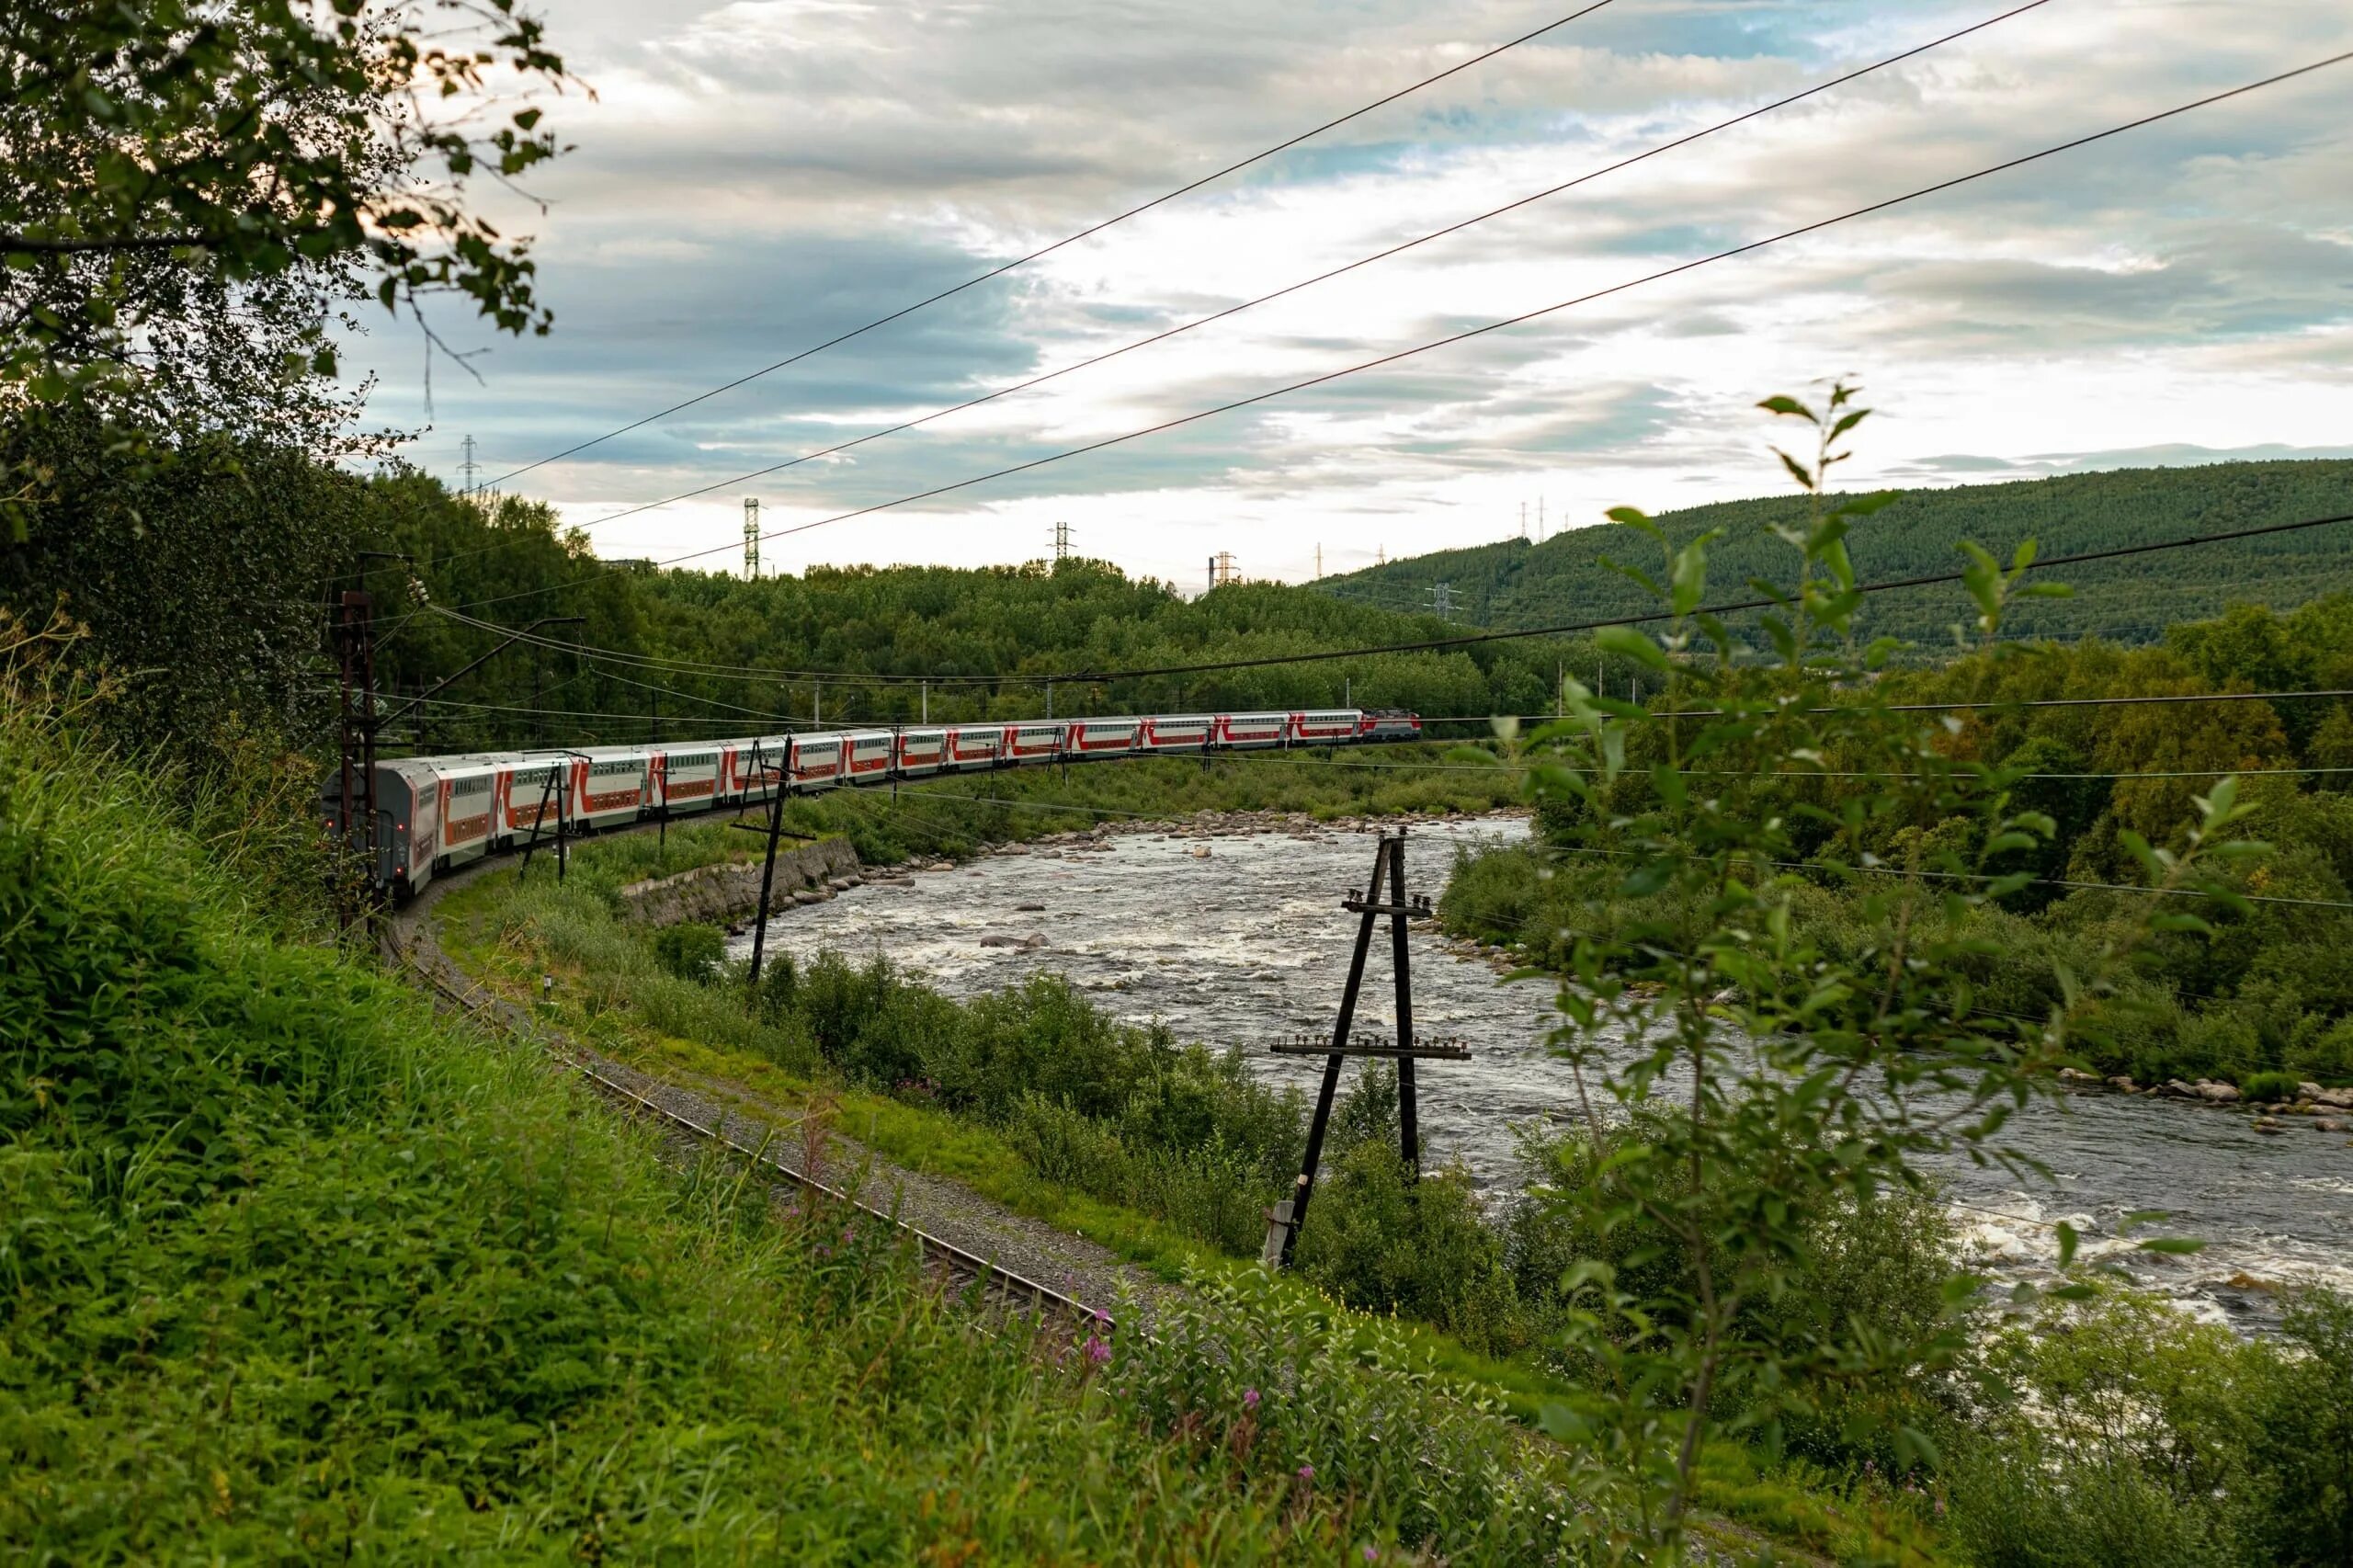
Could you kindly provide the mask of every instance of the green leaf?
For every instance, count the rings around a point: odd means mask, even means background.
[[[1698,608],[1705,594],[1707,561],[1703,540],[1696,540],[1675,555],[1670,576],[1672,593],[1671,607],[1677,616],[1688,616]]]
[[[2059,1267],[2063,1270],[2071,1265],[2076,1254],[2080,1238],[2075,1229],[2071,1223],[2062,1221],[2055,1227],[2059,1248]]]
[[[1802,403],[1792,398],[1777,394],[1761,401],[1756,407],[1779,415],[1801,417],[1817,425],[1821,422],[1814,414]]]
[[[1810,492],[1817,489],[1817,481],[1813,473],[1797,460],[1786,452],[1776,449],[1775,453],[1790,474],[1802,487]]]
[[[1614,626],[1599,629],[1595,634],[1595,642],[1607,652],[1634,660],[1652,671],[1665,673],[1671,667],[1667,656],[1652,637],[1633,627]]]
[[[2148,1239],[2137,1244],[2137,1250],[2157,1254],[2179,1256],[2194,1254],[2203,1250],[2205,1243],[2200,1239],[2183,1237],[2160,1237]]]

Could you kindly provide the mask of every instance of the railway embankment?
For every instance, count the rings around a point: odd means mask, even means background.
[[[761,1159],[797,1177],[847,1187],[863,1203],[1013,1276],[1102,1307],[1128,1299],[1148,1306],[1172,1287],[1086,1237],[993,1202],[960,1182],[894,1161],[837,1129],[809,1134],[810,1096],[788,1099],[735,1078],[708,1073],[688,1076],[657,1074],[620,1061],[556,1028],[523,1005],[497,994],[462,967],[442,945],[437,910],[444,901],[497,865],[491,861],[438,880],[389,921],[386,949],[443,997],[504,1028],[528,1032],[618,1094],[679,1124],[707,1128],[730,1145],[759,1149]],[[762,868],[757,862],[711,865],[629,885],[620,892],[634,918],[651,925],[725,918],[756,907]],[[801,889],[827,885],[824,878],[854,874],[858,862],[847,839],[818,840],[791,852]],[[740,906],[723,901],[738,895],[747,870],[750,900]],[[779,887],[784,886],[786,855],[779,855]]]

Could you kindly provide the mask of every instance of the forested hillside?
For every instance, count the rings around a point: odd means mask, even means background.
[[[23,437],[25,457],[80,480],[25,546],[0,553],[0,604],[36,622],[59,605],[90,630],[82,655],[124,679],[114,720],[125,740],[183,748],[258,730],[284,730],[314,745],[331,738],[335,674],[326,656],[329,610],[344,590],[364,585],[373,598],[387,745],[448,750],[736,733],[808,724],[1082,712],[1307,706],[1342,703],[1465,716],[1549,710],[1557,669],[1591,667],[1590,643],[1537,639],[1480,648],[1047,687],[1046,676],[1264,657],[1446,636],[1445,624],[1278,585],[1237,585],[1193,600],[1097,561],[982,568],[842,566],[766,579],[635,568],[599,561],[541,505],[506,497],[477,502],[406,469],[364,479],[300,455],[259,447],[235,451],[243,473],[181,468],[104,483],[104,442],[63,422]],[[500,646],[508,630],[540,629],[413,708],[404,703]]]
[[[1848,541],[1859,576],[1866,583],[1952,571],[1962,562],[1959,541],[1973,540],[2006,559],[2018,542],[2031,537],[2045,558],[2353,511],[2353,461],[2311,460],[2125,471],[1909,493],[1855,526]],[[2353,585],[2353,524],[2067,568],[2073,597],[2019,605],[2007,630],[2012,635],[2067,639],[2096,635],[2130,643],[2160,641],[2167,625],[2214,616],[2235,601],[2284,608]],[[1651,610],[1652,596],[1607,563],[1654,569],[1658,547],[1624,526],[1606,524],[1567,531],[1533,546],[1523,539],[1426,555],[1320,582],[1324,591],[1361,604],[1428,609],[1434,585],[1447,584],[1457,620],[1502,630],[1567,624]],[[1790,554],[1771,528],[1804,516],[1804,498],[1791,494],[1690,508],[1656,518],[1678,542],[1712,528],[1725,532],[1711,553],[1718,598],[1749,597],[1737,586]],[[1860,619],[1863,631],[1949,647],[1954,604],[1948,590],[1926,589],[1875,597]]]

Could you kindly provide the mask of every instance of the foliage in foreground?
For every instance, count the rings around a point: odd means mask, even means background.
[[[1776,606],[1742,629],[1704,611],[1717,530],[1677,539],[1631,508],[1612,515],[1659,547],[1655,574],[1635,573],[1667,617],[1660,637],[1620,627],[1603,640],[1651,667],[1667,693],[1653,709],[1571,687],[1567,719],[1529,736],[1530,793],[1554,805],[1563,851],[1613,864],[1587,893],[1556,994],[1563,1023],[1552,1033],[1592,1153],[1554,1196],[1594,1234],[1654,1237],[1614,1258],[1597,1245],[1567,1267],[1564,1353],[1592,1368],[1593,1406],[1555,1411],[1552,1429],[1639,1486],[1651,1548],[1679,1551],[1706,1441],[1717,1433],[1749,1432],[1769,1449],[1839,1415],[1856,1434],[1883,1433],[1906,1466],[1937,1459],[1935,1437],[1903,1404],[1838,1399],[1936,1378],[1961,1358],[1972,1280],[1949,1278],[1943,1311],[1915,1319],[1790,1310],[1841,1220],[1923,1188],[1922,1161],[1951,1153],[2022,1165],[2000,1138],[2008,1115],[2048,1087],[2084,1017],[2155,933],[2193,940],[2212,929],[2187,909],[2148,907],[2120,927],[2047,1008],[2009,1017],[1981,1006],[1972,970],[1986,954],[1966,931],[1968,916],[2033,882],[2008,862],[2039,852],[2057,832],[2050,814],[2016,797],[2021,778],[1947,744],[1959,726],[1896,703],[1886,674],[1901,645],[1858,635],[1863,604],[1847,535],[1893,498],[1828,495],[1847,437],[1869,414],[1841,384],[1819,413],[1789,397],[1762,406],[1809,427],[1810,451],[1780,459],[1808,496],[1804,509],[1764,529],[1774,560],[1747,585]],[[2219,871],[2259,850],[2234,831],[2245,812],[2227,777],[2197,799],[2195,818],[2170,848],[2120,833],[2150,883],[2237,913],[2247,906]],[[2030,540],[2006,564],[1971,546],[1963,576],[1988,664],[2009,653],[1997,640],[2009,603],[2066,591],[2027,578]],[[1857,940],[1844,950],[1818,941],[1792,917],[1797,899],[1816,880],[1855,889]],[[1632,771],[1648,789],[1622,804],[1611,792]],[[1827,800],[1806,790],[1835,776],[1847,787]],[[2076,1238],[2060,1227],[2063,1262]]]
[[[87,767],[88,755],[11,715],[0,736],[0,1551],[36,1560],[712,1554],[824,1561],[1351,1561],[1427,1540],[1457,1562],[1531,1561],[1412,1465],[1342,1493],[1299,1473],[1290,1449],[1203,1443],[1197,1423],[1146,1421],[1089,1373],[1096,1357],[992,1328],[940,1301],[878,1229],[822,1210],[777,1215],[740,1172],[707,1166],[676,1180],[597,1106],[551,1079],[533,1056],[437,1021],[420,999],[322,949],[283,945],[245,917],[202,854],[152,807],[146,781]],[[1430,1417],[1460,1452],[1504,1441],[1483,1416]],[[1366,1369],[1365,1400],[1396,1402],[1383,1373]]]

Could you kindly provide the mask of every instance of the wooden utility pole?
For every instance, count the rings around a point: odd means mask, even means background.
[[[1343,907],[1361,917],[1335,1028],[1328,1042],[1304,1037],[1269,1048],[1277,1055],[1324,1055],[1326,1062],[1293,1195],[1273,1207],[1261,1260],[1270,1267],[1288,1267],[1305,1221],[1343,1066],[1349,1056],[1396,1060],[1399,1076],[1401,1154],[1416,1180],[1419,1158],[1418,1112],[1414,1064],[1419,1059],[1467,1060],[1470,1052],[1459,1041],[1418,1040],[1413,1035],[1407,921],[1434,914],[1428,897],[1409,900],[1404,888],[1404,832],[1381,835],[1365,893],[1347,892]],[[1377,922],[1384,915],[1392,920],[1397,1033],[1392,1042],[1355,1036],[1351,1033],[1365,968]],[[1388,903],[1380,898],[1384,880],[1390,892]]]

